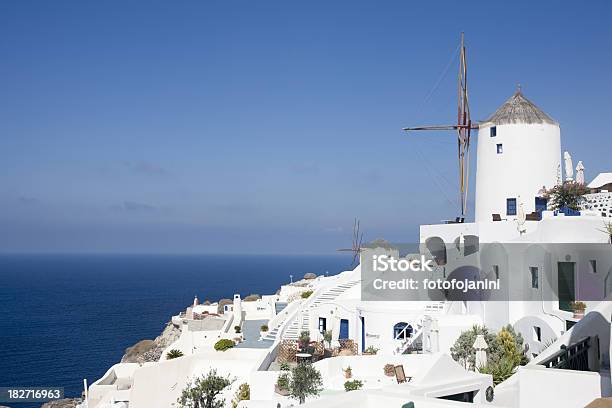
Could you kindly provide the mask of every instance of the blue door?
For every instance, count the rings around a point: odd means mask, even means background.
[[[541,197],[535,197],[535,211],[541,213],[542,211],[546,211],[547,207],[547,201],[545,198]]]
[[[347,319],[340,319],[340,324],[339,339],[348,339],[349,337],[349,323]]]
[[[361,346],[362,354],[365,350],[365,322],[364,317],[360,317],[361,321],[362,330],[361,333]]]

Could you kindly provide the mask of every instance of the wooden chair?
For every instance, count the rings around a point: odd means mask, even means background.
[[[398,384],[404,383],[408,381],[410,381],[411,377],[406,377],[403,367],[403,365],[398,365],[394,367],[394,368],[396,379]]]
[[[537,212],[533,212],[529,214],[526,214],[526,221],[540,221],[541,219],[541,213]]]

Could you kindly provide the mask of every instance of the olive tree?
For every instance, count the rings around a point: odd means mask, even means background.
[[[298,400],[300,404],[304,403],[307,397],[312,396],[318,396],[322,390],[322,380],[321,373],[309,363],[301,363],[292,369],[290,382],[289,383],[289,395],[293,398]]]
[[[467,369],[474,367],[475,363],[475,350],[473,346],[476,339],[477,335],[483,335],[488,346],[488,354],[490,357],[497,348],[497,343],[495,334],[489,332],[488,327],[475,325],[471,329],[463,332],[461,334],[450,349],[452,358],[456,361],[461,364]]]
[[[180,408],[223,408],[225,404],[225,399],[219,398],[219,394],[233,382],[227,377],[219,376],[214,368],[207,374],[188,382],[177,401]]]

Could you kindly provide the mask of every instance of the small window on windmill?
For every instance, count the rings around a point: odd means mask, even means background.
[[[490,128],[490,137],[496,137],[497,133],[496,130],[496,126],[494,126]]]
[[[497,150],[497,154],[502,154],[503,152],[503,145],[501,144],[497,144],[496,147]]]
[[[596,274],[597,272],[597,261],[595,260],[589,260],[590,269],[592,273]]]
[[[494,265],[492,266],[493,272],[495,275],[495,279],[498,280],[499,278],[499,265]]]
[[[539,285],[538,272],[538,267],[529,267],[529,269],[531,277],[531,285],[533,289],[538,289]]]

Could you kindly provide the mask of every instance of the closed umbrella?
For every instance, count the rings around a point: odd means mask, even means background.
[[[474,341],[473,347],[476,351],[475,362],[475,368],[478,369],[487,365],[487,353],[488,345],[485,340],[484,335],[480,334],[476,338],[475,343]]]
[[[338,345],[339,343],[340,324],[340,317],[336,315],[333,317],[332,332],[332,347]]]
[[[520,234],[523,234],[526,230],[525,226],[526,220],[526,216],[523,204],[519,196],[519,205],[517,215],[517,227]]]

